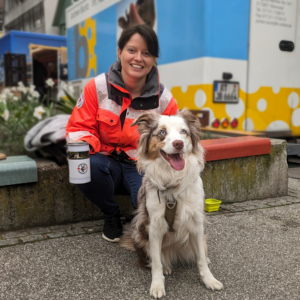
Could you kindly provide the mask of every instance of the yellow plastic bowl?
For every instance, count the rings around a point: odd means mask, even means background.
[[[223,203],[219,200],[215,199],[206,199],[205,202],[205,211],[209,212],[218,211],[221,203]]]

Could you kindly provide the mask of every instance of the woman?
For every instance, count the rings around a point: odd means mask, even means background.
[[[137,194],[142,181],[142,176],[138,173],[135,165],[137,142],[139,136],[136,127],[130,127],[133,121],[146,110],[152,110],[165,115],[175,115],[178,109],[176,102],[169,91],[159,82],[158,70],[155,65],[159,50],[157,37],[154,31],[146,25],[138,25],[124,30],[118,42],[118,59],[111,67],[108,74],[102,74],[88,82],[70,118],[66,128],[67,134],[67,142],[84,141],[88,142],[90,146],[91,182],[78,186],[82,193],[90,200],[99,207],[105,216],[105,220],[102,237],[111,242],[117,242],[122,234],[122,228],[119,207],[114,198],[114,194],[129,193],[131,198],[132,205],[136,208],[137,204]]]

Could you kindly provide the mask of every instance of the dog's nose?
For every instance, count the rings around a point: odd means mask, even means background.
[[[181,150],[184,146],[184,142],[180,140],[177,140],[173,141],[173,144],[174,148],[178,149],[176,150]]]

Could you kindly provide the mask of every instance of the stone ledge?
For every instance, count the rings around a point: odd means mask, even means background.
[[[282,140],[271,139],[271,153],[262,155],[234,158],[207,162],[204,170],[202,176],[206,198],[215,198],[221,200],[225,203],[240,202],[248,200],[252,200],[284,196],[288,194],[288,169],[286,151],[286,142]]]
[[[38,177],[38,182],[0,187],[0,231],[20,230],[33,227],[48,226],[101,219],[103,215],[99,209],[81,194],[77,186],[70,184],[68,180],[68,166],[59,167],[55,163],[45,160],[37,159]],[[216,198],[228,203],[283,196],[288,195],[288,178],[286,156],[286,142],[279,140],[271,140],[271,154],[207,162],[202,176],[206,198]],[[129,196],[115,196],[120,205],[121,213],[129,213],[132,209]]]

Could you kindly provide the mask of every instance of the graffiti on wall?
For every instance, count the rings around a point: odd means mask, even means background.
[[[96,40],[96,20],[89,18],[83,22],[74,26],[72,37],[74,38],[69,40],[73,45],[68,49],[74,49],[73,53],[69,53],[70,66],[69,65],[70,73],[71,77],[76,78],[81,78],[92,77],[97,74],[97,56],[95,52]],[[72,61],[74,62],[72,65]]]

